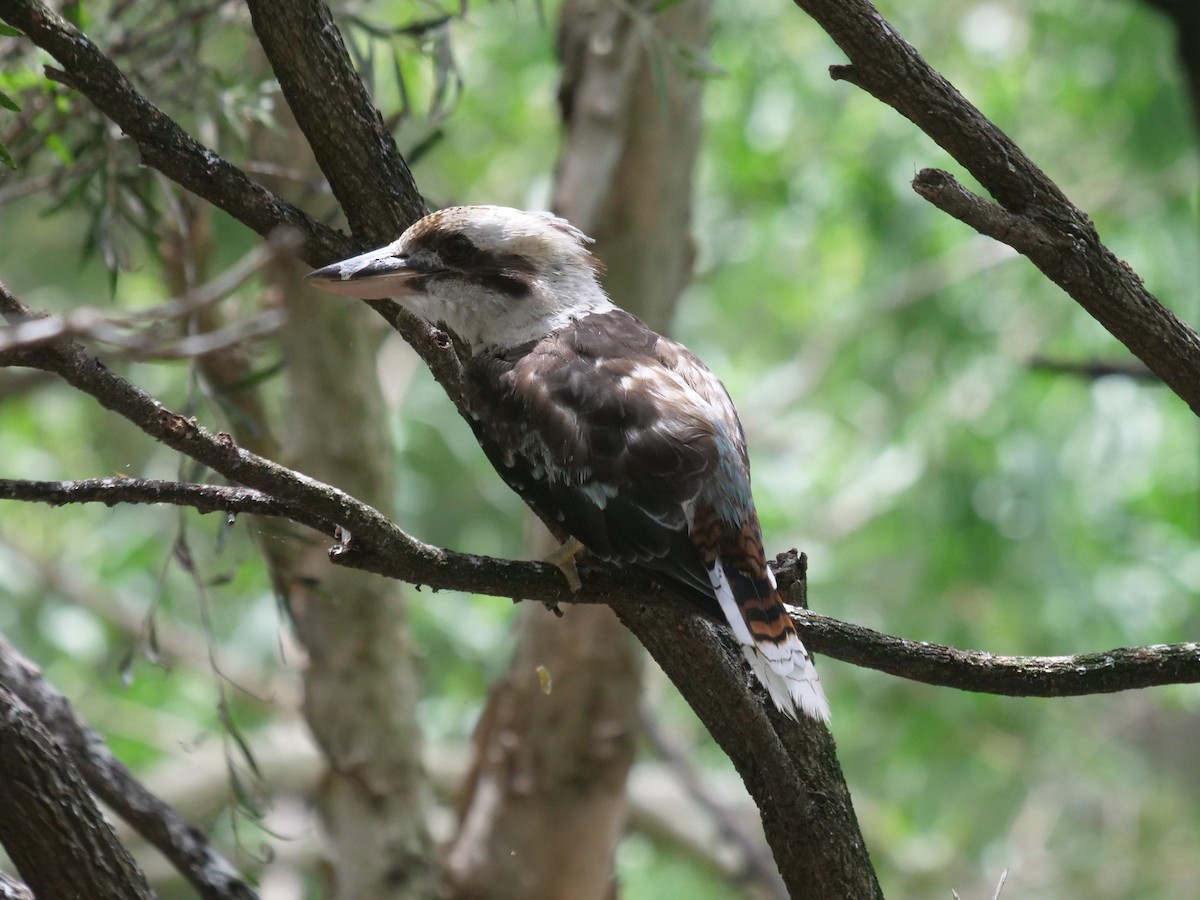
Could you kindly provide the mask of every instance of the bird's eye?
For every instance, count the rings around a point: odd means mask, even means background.
[[[447,262],[460,264],[469,260],[475,252],[475,248],[472,242],[462,234],[454,234],[445,241],[442,249],[443,255]]]

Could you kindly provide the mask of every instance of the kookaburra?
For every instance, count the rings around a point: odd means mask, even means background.
[[[827,721],[830,710],[812,662],[782,602],[766,558],[753,500],[744,434],[732,402],[720,381],[685,347],[658,334],[610,301],[598,279],[599,265],[586,246],[590,239],[566,221],[550,214],[486,206],[448,208],[421,219],[389,246],[319,269],[308,278],[322,289],[362,299],[392,297],[417,316],[449,330],[466,343],[465,398],[470,424],[489,459],[508,484],[598,557],[642,568],[728,625],[757,677],[781,711]]]

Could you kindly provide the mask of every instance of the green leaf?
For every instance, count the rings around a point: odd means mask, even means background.
[[[0,142],[0,163],[9,168],[14,170],[17,168],[11,155],[3,144]]]
[[[23,33],[16,29],[0,21],[0,37],[24,37]]]
[[[16,112],[20,111],[20,106],[15,101],[2,91],[0,91],[0,107]]]
[[[55,133],[51,133],[46,135],[45,141],[46,145],[58,158],[65,165],[74,164],[75,158],[61,136]]]

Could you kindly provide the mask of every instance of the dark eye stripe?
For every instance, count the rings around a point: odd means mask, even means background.
[[[529,276],[524,273],[501,271],[475,277],[472,279],[485,288],[501,293],[514,298],[526,295],[530,292]]]
[[[487,251],[480,248],[465,235],[460,232],[429,231],[420,237],[419,244],[442,260],[450,270],[487,289],[513,297],[523,296],[529,292],[536,267],[526,256],[513,253],[506,254]]]

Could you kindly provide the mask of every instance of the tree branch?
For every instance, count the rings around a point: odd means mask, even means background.
[[[80,720],[64,697],[45,680],[36,666],[23,657],[6,639],[0,636],[0,693],[9,692],[30,709],[55,737],[89,787],[105,803],[169,859],[205,900],[257,900],[257,894],[211,845],[200,830],[185,822],[172,808],[150,792],[117,760],[99,735]],[[57,865],[68,870],[77,867],[61,865],[64,859],[78,860],[69,854],[57,857]],[[0,825],[14,821],[12,817],[0,815]],[[76,896],[101,896],[87,889]]]
[[[964,650],[891,636],[807,611],[796,611],[792,616],[803,633],[805,643],[818,653],[914,681],[968,691],[1010,696],[1039,697],[1064,697],[1116,692],[1172,684],[1200,683],[1200,645],[1194,642],[1110,650],[1066,656],[1002,656],[983,651]]]
[[[339,524],[373,547],[390,547],[400,553],[400,558],[427,559],[434,550],[410,538],[377,511],[334,488],[290,470],[238,447],[227,434],[212,434],[194,421],[164,408],[157,400],[111,371],[76,342],[60,338],[48,344],[0,352],[0,366],[19,365],[53,372],[75,387],[96,399],[103,406],[127,419],[151,437],[204,464],[237,483],[265,492],[281,504],[303,506],[305,515]],[[34,313],[0,284],[0,315],[23,320],[32,318]]]
[[[6,786],[0,793],[0,841],[33,894],[41,900],[67,900],[86,896],[98,900],[150,900],[154,896],[132,857],[118,841],[69,760],[28,705],[0,681],[0,782]]]
[[[284,506],[260,491],[236,486],[226,486],[124,477],[108,477],[80,480],[56,481],[37,481],[0,478],[0,499],[42,503],[52,506],[99,502],[111,507],[120,504],[167,504],[190,507],[201,513],[220,511],[231,513],[282,517],[313,527],[327,535],[333,535],[334,526],[325,520],[308,515],[303,509]]]
[[[1127,648],[1066,656],[1003,656],[899,638],[805,610],[793,609],[793,617],[814,652],[914,681],[963,690],[1002,695],[1050,697],[1096,694],[1172,684],[1200,682],[1200,645],[1193,643]],[[417,576],[410,562],[383,557],[352,542],[350,547],[340,545],[330,552],[335,562],[440,590],[461,590],[553,604],[562,602],[623,604],[629,596],[664,596],[642,579],[611,566],[584,566],[585,586],[581,593],[568,595],[555,568],[541,563],[513,561],[470,555],[414,543],[422,555],[443,561],[434,571],[424,561]],[[55,504],[98,502],[108,505],[164,503],[195,508],[202,513],[221,511],[286,518],[332,535],[331,522],[307,511],[302,503],[285,505],[254,489],[128,478],[103,478],[77,481],[47,482],[0,479],[0,499]],[[803,581],[803,558],[788,553],[775,568],[782,587]]]
[[[1038,355],[1029,360],[1030,369],[1058,374],[1071,375],[1084,379],[1094,380],[1110,376],[1122,376],[1139,381],[1156,383],[1160,380],[1140,362],[1117,362],[1102,360],[1072,361],[1056,359]]]
[[[407,166],[353,66],[328,7],[319,0],[247,0],[253,26],[290,109],[357,238],[378,246],[395,239],[402,231],[428,211]]]
[[[850,59],[851,64],[831,67],[832,78],[851,82],[908,118],[970,172],[999,203],[999,208],[971,194],[946,173],[924,169],[913,182],[918,193],[967,224],[1016,248],[1074,299],[1164,381],[1195,412],[1200,415],[1200,336],[1155,299],[1131,268],[1103,244],[1092,223],[1025,153],[917,53],[867,0],[793,0],[827,32]]]

